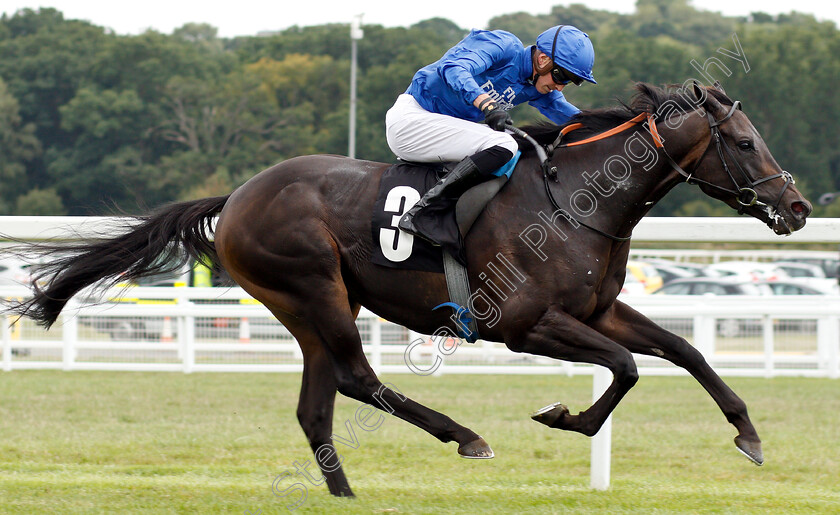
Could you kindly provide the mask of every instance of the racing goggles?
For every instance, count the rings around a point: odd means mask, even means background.
[[[556,84],[561,85],[565,85],[571,82],[577,86],[581,85],[584,79],[576,75],[561,67],[555,65],[551,71],[551,75],[552,79]]]

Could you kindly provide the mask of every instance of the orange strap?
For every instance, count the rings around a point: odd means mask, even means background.
[[[576,129],[584,127],[584,125],[580,123],[575,123],[565,126],[562,130],[561,128],[560,134],[563,136]]]
[[[599,134],[583,140],[563,145],[560,147],[568,147],[577,146],[602,140],[624,131],[646,120],[649,122],[648,126],[656,146],[662,148],[663,144],[656,128],[654,116],[649,113],[645,112],[640,114],[628,121],[614,128]],[[563,136],[572,131],[584,126],[580,123],[575,123],[564,127],[561,131],[561,135]]]
[[[657,129],[655,120],[655,116],[648,113],[648,127],[656,147],[664,149],[664,145],[660,135],[659,134]]]

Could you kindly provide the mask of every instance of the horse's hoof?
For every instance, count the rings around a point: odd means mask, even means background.
[[[734,440],[738,450],[754,463],[759,466],[763,464],[764,459],[760,441],[749,441],[737,435]]]
[[[531,414],[531,418],[536,421],[553,428],[557,427],[555,424],[563,417],[569,413],[568,407],[560,403],[555,403],[544,407],[537,411]]]
[[[487,442],[480,436],[478,439],[463,445],[458,449],[458,453],[462,458],[473,459],[490,459],[494,457],[494,453]]]

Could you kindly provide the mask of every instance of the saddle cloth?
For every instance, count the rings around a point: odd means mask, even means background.
[[[428,271],[440,273],[444,272],[442,251],[446,251],[462,265],[467,266],[463,238],[487,203],[501,188],[510,176],[520,156],[518,152],[511,161],[495,173],[496,177],[473,186],[459,197],[443,198],[414,219],[414,223],[436,238],[441,245],[437,247],[423,239],[398,230],[398,223],[403,214],[421,198],[448,171],[441,166],[411,163],[397,163],[383,173],[372,215],[372,231],[374,250],[371,260],[376,264],[393,268]]]

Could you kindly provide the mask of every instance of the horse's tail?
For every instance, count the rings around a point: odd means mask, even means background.
[[[49,257],[51,261],[39,269],[33,280],[33,297],[10,307],[11,312],[34,319],[47,328],[53,324],[69,299],[85,287],[92,285],[109,285],[180,269],[191,257],[215,268],[220,267],[214,245],[209,236],[214,216],[222,209],[230,195],[167,205],[147,215],[134,218],[118,236],[77,243],[69,242],[62,243],[34,244],[37,253]]]

